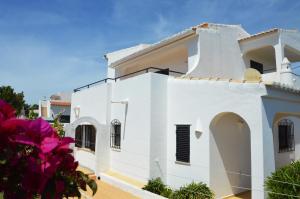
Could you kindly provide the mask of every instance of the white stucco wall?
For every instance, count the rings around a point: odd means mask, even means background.
[[[241,84],[218,81],[200,81],[186,80],[170,79],[168,86],[168,135],[167,142],[168,150],[167,154],[168,164],[168,183],[174,187],[178,187],[183,184],[193,181],[202,181],[208,184],[210,183],[209,177],[211,168],[209,155],[210,123],[217,114],[224,112],[233,112],[238,114],[251,124],[260,122],[261,118],[256,114],[260,112],[259,96],[266,91],[264,87],[258,84]],[[175,164],[175,143],[176,138],[175,129],[175,124],[191,124],[191,155],[190,166]],[[201,138],[196,138],[195,133],[195,129],[202,132]],[[257,138],[257,134],[261,134],[261,130],[252,129],[257,131],[253,136]],[[258,125],[255,126],[259,129]]]
[[[245,34],[239,28],[234,26],[230,27],[220,26],[221,27],[209,28],[201,28],[196,31],[199,35],[199,39],[194,41],[198,42],[198,45],[190,46],[190,55],[196,55],[195,51],[200,49],[200,52],[197,53],[197,58],[193,57],[189,58],[189,71],[188,75],[198,77],[212,77],[229,78],[242,79],[244,74],[245,65],[241,56],[241,52],[239,44],[237,39]],[[196,62],[195,58],[198,59]]]
[[[96,157],[94,152],[89,151],[82,149],[76,148],[75,147],[74,152],[75,159],[77,162],[78,160],[80,165],[85,167],[93,171],[97,170],[96,169]]]
[[[118,119],[121,123],[121,150],[117,150],[111,149],[111,169],[142,181],[146,181],[149,177],[150,163],[149,165],[150,149],[151,117],[150,109],[151,111],[151,73],[138,76],[122,81],[117,81],[112,88],[112,102],[118,102],[126,100],[128,101],[128,107],[126,117],[126,124],[125,121],[125,115],[126,107],[124,104],[116,103],[111,103],[111,120]]]
[[[96,172],[101,171],[103,172],[109,168],[110,155],[108,150],[109,148],[109,141],[110,137],[108,129],[106,128],[107,120],[106,122],[107,116],[108,102],[110,102],[110,84],[101,84],[96,86],[76,92],[72,94],[71,111],[71,125],[69,131],[70,136],[75,137],[75,131],[76,125],[85,124],[89,124],[93,125],[96,129],[96,142],[97,144],[95,153],[89,150],[83,149],[76,149],[74,152],[75,159],[80,162],[79,164],[92,170]],[[80,107],[79,118],[76,118],[74,108],[76,107]]]
[[[177,79],[163,75],[149,73],[127,79],[96,86],[73,94],[72,107],[80,106],[80,117],[88,116],[94,118],[101,124],[110,125],[110,121],[117,118],[122,123],[121,142],[121,150],[109,149],[109,136],[106,139],[109,156],[108,168],[144,182],[153,177],[161,177],[170,186],[176,188],[193,181],[200,181],[214,187],[214,182],[223,182],[226,171],[213,162],[211,156],[214,152],[218,158],[212,139],[210,126],[212,121],[219,113],[232,112],[244,119],[250,128],[251,146],[251,158],[245,155],[243,160],[225,169],[235,172],[247,174],[251,173],[252,177],[251,187],[248,179],[235,178],[236,185],[252,188],[254,198],[260,198],[264,196],[263,188],[264,178],[275,170],[275,162],[272,129],[272,121],[276,112],[290,112],[297,111],[294,107],[298,104],[289,102],[299,100],[297,95],[290,94],[286,92],[280,92],[275,89],[267,90],[264,84],[254,83],[238,83],[223,81]],[[191,124],[190,165],[176,164],[176,136],[175,129],[177,124]],[[85,154],[85,151],[81,151],[76,154],[81,157],[80,161],[92,168],[92,154]],[[249,148],[246,137],[242,136],[238,140],[245,148],[240,149],[246,153]],[[228,159],[242,155],[232,148],[227,148],[232,150],[226,154]],[[231,132],[232,126],[227,126],[228,122],[224,121],[220,128],[225,131]],[[232,139],[238,135],[232,134],[228,142],[231,146],[237,145],[237,140]],[[228,195],[227,190],[214,190],[218,196]],[[273,96],[261,101],[261,96],[268,95]],[[196,130],[203,133],[198,138],[195,133]],[[127,101],[129,106],[123,105],[121,101]],[[219,169],[223,175],[215,175]],[[273,100],[274,96],[279,97],[279,101]],[[286,96],[292,99],[286,100],[281,98]],[[71,119],[75,120],[74,112]],[[108,129],[105,134],[110,135]],[[89,156],[89,160],[84,159]],[[233,184],[228,184],[227,188]],[[252,160],[250,169],[250,160]]]
[[[108,84],[102,84],[95,86],[88,89],[84,89],[80,91],[76,92],[72,94],[71,113],[71,123],[75,121],[76,119],[74,109],[76,106],[80,107],[80,113],[79,117],[84,117],[86,116],[91,117],[95,119],[101,124],[106,124],[106,115],[108,96],[109,87]]]
[[[152,74],[151,77],[151,123],[150,146],[150,178],[154,178],[159,177],[166,182],[167,178],[167,162],[166,158],[167,154],[167,111],[167,102],[168,76],[157,74]]]

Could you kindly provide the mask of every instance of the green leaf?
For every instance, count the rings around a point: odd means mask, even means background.
[[[97,191],[97,186],[96,182],[92,179],[89,179],[87,183],[87,184],[91,189],[93,192],[93,194],[94,196]]]

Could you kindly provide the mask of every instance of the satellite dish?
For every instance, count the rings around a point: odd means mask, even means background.
[[[248,70],[247,68],[244,74],[244,79],[247,81],[261,81],[262,78],[260,72],[257,70],[252,68],[248,68]]]

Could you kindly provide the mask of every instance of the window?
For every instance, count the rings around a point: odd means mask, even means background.
[[[82,147],[83,136],[82,136],[83,134],[82,125],[81,125],[77,126],[77,127],[75,131],[75,146],[78,147]]]
[[[279,148],[279,152],[284,152],[293,151],[295,150],[294,141],[294,125],[292,121],[287,119],[282,119],[278,124],[278,132]]]
[[[260,63],[252,60],[250,60],[250,67],[257,70],[258,71],[262,74],[264,73],[263,68],[263,64]]]
[[[115,119],[111,122],[111,148],[113,148],[120,149],[121,139],[121,124],[119,120]]]
[[[87,148],[91,150],[91,151],[95,151],[96,134],[96,130],[95,130],[94,126],[90,125],[80,125],[76,128],[75,133],[75,146],[81,148]]]
[[[70,116],[68,115],[61,115],[59,119],[61,123],[70,123]]]
[[[176,161],[188,163],[190,162],[190,125],[176,125]]]

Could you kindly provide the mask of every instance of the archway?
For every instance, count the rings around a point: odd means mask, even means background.
[[[74,154],[75,158],[79,163],[80,165],[85,167],[95,172],[97,176],[101,172],[106,171],[109,167],[109,134],[107,125],[101,124],[95,119],[91,117],[81,117],[73,122],[67,129],[66,135],[75,138],[76,142],[74,146]]]
[[[210,186],[216,194],[216,198],[234,195],[251,190],[251,149],[250,130],[246,121],[240,116],[234,113],[228,112],[224,113],[221,113],[214,117],[210,125]]]

